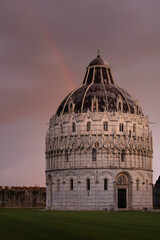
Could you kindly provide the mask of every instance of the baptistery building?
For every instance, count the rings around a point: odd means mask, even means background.
[[[96,58],[91,61],[86,70],[81,86],[70,93],[60,104],[56,112],[50,119],[49,127],[47,131],[46,138],[46,209],[55,210],[140,210],[145,208],[152,209],[152,157],[153,153],[152,144],[152,135],[149,128],[149,119],[144,114],[137,100],[124,89],[117,85],[113,77],[112,70],[109,64],[101,58],[99,52]]]

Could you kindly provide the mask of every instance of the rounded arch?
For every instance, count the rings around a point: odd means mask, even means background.
[[[134,179],[137,180],[135,179],[139,179],[139,180],[144,182],[145,180],[145,179],[144,175],[140,172],[136,172]]]
[[[89,170],[86,170],[82,172],[79,177],[81,181],[82,179],[86,180],[88,178],[90,178],[90,180],[95,180],[95,173],[93,171]]]
[[[146,177],[146,179],[147,177],[151,184],[152,180],[152,174],[149,172],[148,172]]]
[[[118,174],[117,180],[117,184],[128,184],[128,179],[126,175],[122,174],[120,174],[119,176]]]
[[[116,177],[116,182],[118,182],[119,175],[120,176],[124,176],[128,179],[128,183],[132,181],[132,178],[130,174],[126,171],[121,171],[123,172],[119,172]]]
[[[65,178],[68,177],[77,177],[77,175],[75,171],[71,170],[67,172],[64,176]]]
[[[58,172],[56,172],[53,176],[54,179],[57,183],[58,179],[62,179],[62,174]]]
[[[115,175],[109,171],[105,170],[103,171],[99,174],[99,178],[100,180],[104,180],[106,177],[110,182],[110,180],[115,179]]]

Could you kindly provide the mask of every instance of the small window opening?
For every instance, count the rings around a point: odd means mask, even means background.
[[[97,151],[94,147],[94,149],[92,149],[92,161],[96,161],[97,159]]]
[[[124,131],[124,127],[123,123],[120,123],[119,126],[119,131],[122,132]]]
[[[121,162],[125,162],[125,150],[122,150],[121,157]]]
[[[68,150],[65,150],[65,157],[67,163],[69,159]]]
[[[70,190],[73,191],[73,179],[71,179],[70,182]]]
[[[72,132],[76,132],[76,125],[73,121],[72,126]]]
[[[133,127],[133,132],[136,133],[136,124],[134,122]]]
[[[60,191],[60,180],[58,178],[57,185],[57,191]]]
[[[87,178],[87,189],[89,192],[90,188],[90,180],[91,179]]]
[[[104,180],[104,189],[105,191],[108,190],[108,179],[106,177]]]
[[[87,131],[90,131],[91,127],[91,122],[87,122]]]
[[[139,179],[137,179],[136,182],[136,190],[139,191]]]
[[[121,111],[122,110],[121,107],[121,102],[119,102],[119,110]]]
[[[69,113],[73,113],[74,111],[75,104],[74,104],[72,99],[71,98],[68,104],[69,106]]]
[[[108,122],[106,120],[103,124],[104,131],[108,131]]]

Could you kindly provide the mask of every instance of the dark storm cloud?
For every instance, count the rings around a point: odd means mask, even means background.
[[[159,29],[160,16],[159,12],[160,6],[160,0],[136,0],[132,1],[126,0],[83,0],[79,1],[71,0],[63,1],[65,0],[0,0],[0,110],[1,136],[1,170],[0,174],[4,177],[1,181],[10,184],[7,173],[9,172],[12,177],[12,183],[21,180],[13,176],[17,173],[23,171],[24,165],[26,169],[24,176],[25,181],[31,184],[31,180],[36,181],[34,172],[43,172],[44,168],[43,164],[44,160],[44,143],[45,131],[47,127],[45,124],[56,109],[61,100],[67,95],[70,88],[62,68],[58,62],[57,56],[54,49],[62,56],[67,68],[71,73],[75,86],[80,85],[84,74],[85,68],[96,55],[96,51],[100,49],[102,53],[102,57],[111,64],[117,83],[131,92],[139,101],[144,111],[153,121],[160,122],[159,105],[160,100],[159,93],[160,86],[159,75],[160,51],[160,27]],[[156,140],[155,157],[155,166],[158,170],[158,163],[159,153],[158,149],[159,137],[157,133],[160,127],[158,126],[153,128],[154,138]],[[28,181],[27,174],[30,170],[31,159],[33,159],[33,168]],[[8,151],[7,145],[12,151]],[[43,182],[38,178],[40,183]]]

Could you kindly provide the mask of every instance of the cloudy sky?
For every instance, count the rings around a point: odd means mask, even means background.
[[[97,50],[100,49],[102,57],[110,63],[117,84],[126,89],[138,99],[144,113],[149,116],[150,121],[155,123],[150,126],[153,132],[154,148],[153,168],[155,181],[160,174],[160,81],[159,77],[160,73],[160,0],[84,0],[78,1],[72,0],[0,0],[0,185],[36,185],[45,186],[45,171],[45,136],[49,119],[55,112],[62,99],[77,86],[81,84],[85,69],[91,60],[96,57]]]

